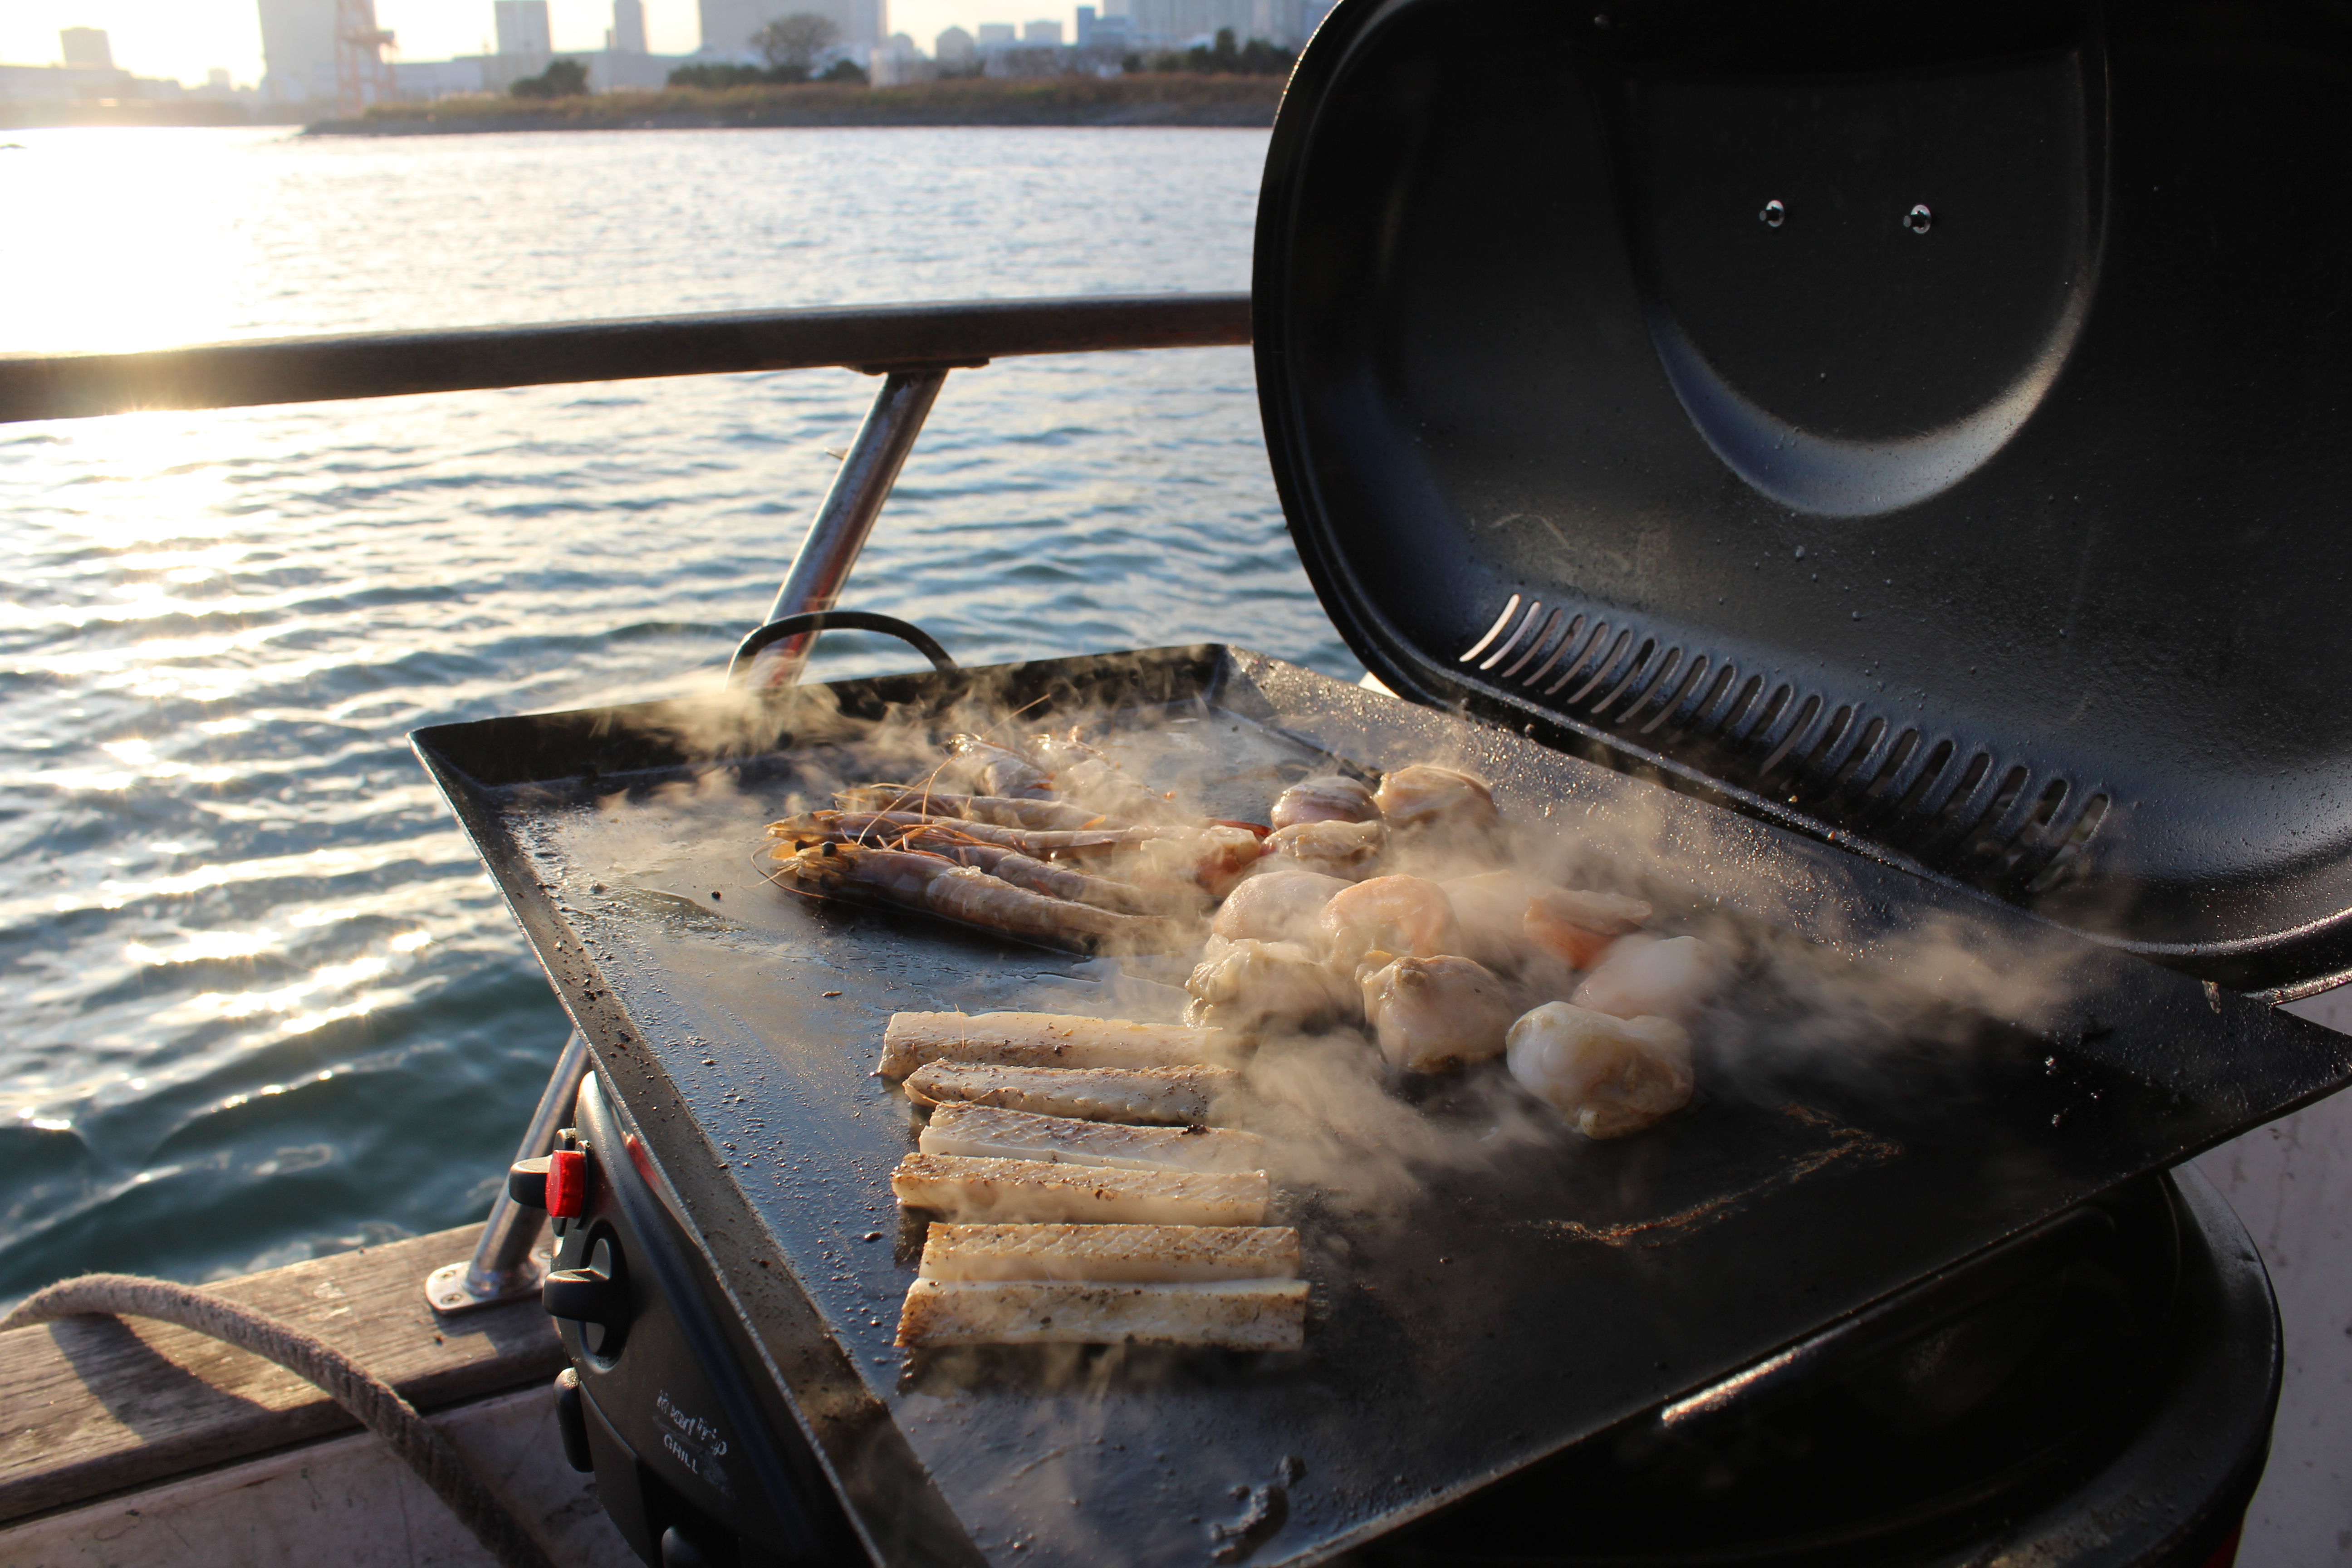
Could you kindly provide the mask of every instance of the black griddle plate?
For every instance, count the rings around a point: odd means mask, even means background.
[[[869,1544],[881,1561],[1145,1565],[1318,1561],[1643,1411],[1685,1407],[1731,1375],[2136,1173],[2168,1165],[2352,1078],[2352,1040],[2059,931],[2011,909],[1563,754],[1542,742],[1349,687],[1263,656],[1214,646],[807,688],[754,711],[676,703],[435,727],[414,736],[694,1226],[715,1275],[795,1406]],[[1113,706],[1152,721],[1168,754],[1214,758],[1211,808],[1259,816],[1284,775],[1335,756],[1369,768],[1453,759],[1487,776],[1508,819],[1572,827],[1596,811],[1652,813],[1654,847],[1627,871],[1688,911],[1814,940],[1864,983],[1884,984],[1925,922],[2070,974],[2075,999],[2023,1028],[1979,1018],[1969,1048],[1811,1051],[1762,1075],[1703,1058],[1699,1101],[1647,1135],[1600,1145],[1562,1135],[1446,1177],[1377,1217],[1294,1191],[1318,1305],[1303,1352],[1257,1357],[1126,1350],[971,1352],[910,1362],[890,1343],[913,1258],[898,1231],[887,1178],[915,1136],[903,1100],[869,1074],[893,1010],[1032,1008],[1130,1016],[1166,995],[1114,963],[1032,951],[902,918],[816,906],[768,887],[752,863],[762,823],[845,761],[834,746],[888,710],[898,723],[977,677],[1010,704],[1048,698],[1030,717]],[[1251,1536],[1218,1532],[1255,1511]]]

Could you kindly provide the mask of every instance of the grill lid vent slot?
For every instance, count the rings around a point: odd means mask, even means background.
[[[1486,633],[1455,660],[1545,699],[1565,714],[1619,733],[1696,747],[1706,771],[1764,794],[1804,806],[1832,825],[1863,833],[1936,868],[2013,897],[2046,893],[2064,882],[2109,815],[2109,795],[2083,789],[2075,779],[1868,710],[1867,706],[1740,670],[1712,654],[1534,597],[1513,593]]]

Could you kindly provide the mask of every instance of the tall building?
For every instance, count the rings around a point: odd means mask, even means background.
[[[887,35],[887,0],[699,0],[702,53],[725,58],[748,57],[751,52],[749,38],[770,22],[796,14],[814,14],[835,22],[840,45],[866,49],[882,42]]]
[[[495,0],[495,18],[498,51],[500,56],[528,58],[551,55],[552,49],[547,0]]]
[[[648,53],[643,0],[614,0],[614,18],[610,46],[613,50],[625,53]]]
[[[336,0],[257,0],[265,61],[264,97],[278,101],[333,100],[337,95]]]
[[[1010,48],[1018,43],[1017,30],[1013,24],[996,23],[981,23],[977,28],[977,45],[982,50]]]
[[[100,69],[113,69],[109,36],[104,29],[86,27],[68,27],[60,30],[59,37],[63,60],[67,66]]]
[[[1305,0],[1131,0],[1130,36],[1139,41],[1164,47],[1180,47],[1213,37],[1218,31],[1231,29],[1237,43],[1259,37],[1280,47],[1294,48],[1304,41]]]
[[[952,68],[966,65],[972,60],[976,53],[976,45],[971,34],[961,26],[951,26],[935,37],[934,58],[942,68]]]

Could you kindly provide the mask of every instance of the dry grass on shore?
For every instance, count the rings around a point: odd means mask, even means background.
[[[1274,77],[1142,74],[1106,79],[1080,77],[1008,80],[967,78],[912,86],[873,89],[848,83],[601,93],[560,100],[528,100],[482,95],[372,107],[359,120],[321,121],[308,128],[308,134],[386,135],[554,130],[981,125],[1064,125],[1264,126],[1271,124],[1284,83]]]

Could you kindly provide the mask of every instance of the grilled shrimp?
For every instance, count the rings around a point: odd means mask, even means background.
[[[1258,864],[1264,850],[1260,839],[1247,828],[1220,825],[1196,828],[1171,827],[1129,829],[1132,834],[1155,836],[1133,839],[1110,864],[1129,880],[1190,879],[1207,891],[1213,899],[1222,899]]]
[[[1623,1019],[1556,1001],[1529,1011],[1509,1027],[1507,1041],[1508,1069],[1521,1085],[1564,1113],[1585,1137],[1606,1140],[1640,1131],[1690,1102],[1695,1086],[1690,1037],[1679,1024],[1660,1016]]]
[[[1525,906],[1523,928],[1527,939],[1575,969],[1591,969],[1618,939],[1646,925],[1654,911],[1647,902],[1610,893],[1551,889],[1536,890]]]
[[[819,844],[774,850],[782,879],[802,890],[855,901],[915,910],[969,925],[1073,951],[1139,951],[1168,947],[1173,931],[1163,919],[1109,911],[1026,889],[933,854],[827,840]]]
[[[767,831],[776,837],[833,837],[847,840],[894,839],[906,832],[923,827],[947,827],[971,840],[1016,849],[1035,858],[1106,855],[1185,830],[1152,827],[1079,830],[1012,828],[967,819],[928,816],[912,812],[846,812],[820,810],[772,824]]]
[[[961,865],[976,867],[1005,881],[1063,899],[1127,914],[1164,915],[1196,913],[1204,901],[1197,886],[1189,883],[1140,886],[1035,859],[1013,848],[971,842],[948,827],[928,826],[908,831],[898,841],[899,847],[944,856]]]
[[[975,793],[994,796],[1045,798],[1051,794],[1051,773],[1024,753],[971,734],[955,734],[943,742],[950,758],[942,771],[953,779],[969,779],[978,786]]]
[[[1057,800],[965,795],[937,791],[923,785],[876,784],[852,786],[835,796],[842,809],[854,812],[910,813],[925,816],[978,821],[1002,826],[1045,830],[1116,829],[1131,825]]]
[[[1528,954],[1528,942],[1522,927],[1530,903],[1531,884],[1514,871],[1496,871],[1445,881],[1440,884],[1464,931],[1465,945],[1460,952],[1493,968],[1517,968]]]
[[[1098,762],[1108,763],[1109,759],[1103,751],[1081,739],[1079,727],[1075,725],[1065,732],[1045,731],[1029,737],[1024,749],[1041,764],[1057,773],[1087,763]]]
[[[1283,791],[1275,803],[1270,820],[1276,830],[1297,825],[1330,821],[1359,823],[1377,821],[1381,815],[1370,788],[1354,779],[1334,774],[1307,778]]]
[[[1056,795],[1087,809],[1140,822],[1172,824],[1198,824],[1200,817],[1174,803],[1167,795],[1156,793],[1102,757],[1076,763],[1055,774],[1054,786]]]
[[[1343,973],[1352,973],[1358,960],[1374,949],[1427,958],[1459,952],[1465,944],[1461,929],[1444,890],[1433,882],[1405,876],[1387,876],[1360,882],[1335,895],[1324,908],[1318,921],[1335,965]]]
[[[1055,795],[1084,808],[1136,822],[1198,825],[1201,819],[1122,770],[1108,754],[1080,739],[1076,726],[1065,733],[1045,732],[1030,737],[1024,749],[1053,773],[1052,786]]]
[[[1440,1071],[1501,1054],[1520,1004],[1505,983],[1484,966],[1465,957],[1440,956],[1430,958],[1400,957],[1361,976],[1360,994],[1366,1019],[1375,1031],[1384,1055],[1396,1068],[1417,1072]]]

